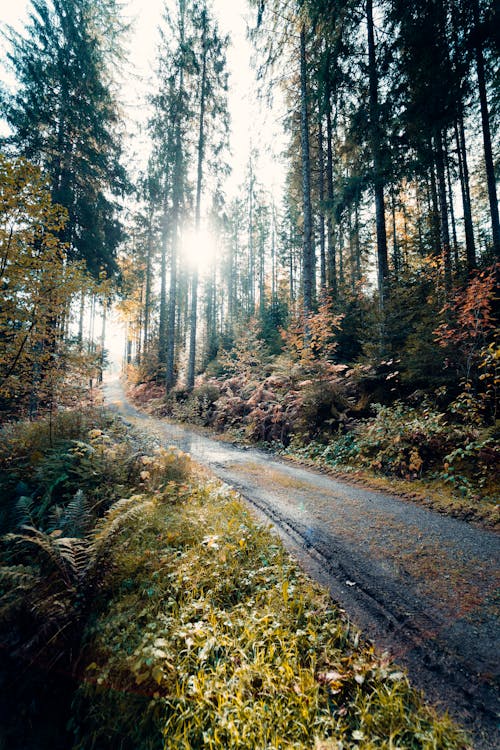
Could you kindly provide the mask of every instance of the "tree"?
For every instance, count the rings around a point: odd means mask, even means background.
[[[8,147],[40,166],[49,177],[52,200],[66,208],[68,219],[60,234],[70,258],[84,260],[90,272],[97,278],[103,267],[110,276],[116,271],[115,254],[122,235],[118,218],[118,206],[112,197],[122,194],[128,185],[121,161],[121,146],[117,131],[119,123],[118,110],[108,71],[111,64],[109,49],[117,55],[119,27],[117,3],[113,0],[32,0],[29,21],[24,35],[9,32],[10,49],[8,56],[19,85],[14,95],[5,98],[3,113],[12,131],[5,141]],[[105,52],[103,41],[105,32],[110,43]]]
[[[66,248],[58,237],[67,219],[66,211],[52,202],[50,189],[39,168],[20,158],[10,161],[0,154],[0,274],[1,278],[0,317],[0,404],[6,407],[15,402],[19,409],[26,408],[31,400],[31,413],[35,412],[39,401],[51,405],[58,385],[64,380],[68,364],[69,352],[64,340],[66,321],[74,295],[88,285],[81,264],[66,261]]]
[[[196,238],[200,242],[201,208],[207,147],[218,157],[227,138],[227,108],[226,95],[227,89],[226,50],[229,38],[221,38],[216,24],[210,16],[205,1],[198,12],[194,18],[195,29],[198,33],[199,46],[194,48],[197,59],[195,68],[198,80],[198,110],[197,117],[198,133],[196,155],[196,183],[194,217]],[[194,385],[196,352],[198,289],[198,270],[195,266],[192,273],[191,288],[191,305],[187,381],[187,388],[192,389]],[[222,139],[217,131],[218,122],[222,122]]]

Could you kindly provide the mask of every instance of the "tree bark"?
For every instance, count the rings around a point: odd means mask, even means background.
[[[207,66],[207,23],[206,8],[202,15],[202,60],[199,120],[198,145],[197,152],[197,178],[195,212],[195,224],[196,240],[200,241],[201,198],[202,190],[203,168],[205,145],[205,109]],[[190,391],[194,386],[196,350],[197,316],[198,276],[198,270],[195,266],[192,273],[191,286],[191,299],[190,332],[187,379],[187,387]]]
[[[462,196],[463,214],[466,249],[467,269],[469,272],[476,268],[476,258],[474,232],[473,228],[470,191],[470,186],[464,128],[463,120],[463,116],[461,113],[457,121],[454,126],[457,150],[461,191]]]
[[[323,123],[323,117],[322,108],[320,107],[318,122],[318,186],[319,208],[318,216],[319,222],[320,269],[320,280],[321,294],[324,295],[326,291],[326,268],[325,245],[325,233],[324,188],[324,146]]]
[[[300,65],[301,97],[301,136],[302,170],[303,216],[303,301],[304,315],[308,316],[313,310],[313,290],[312,227],[311,186],[308,101],[307,84],[306,37],[305,27],[303,24],[300,33]]]
[[[446,174],[448,194],[448,203],[452,233],[453,243],[453,253],[455,270],[457,273],[460,269],[460,263],[458,251],[458,246],[455,216],[452,185],[451,180],[450,159],[447,144],[445,143],[444,151],[446,167]]]
[[[435,154],[440,220],[440,237],[441,255],[443,264],[445,289],[447,296],[451,289],[450,239],[449,232],[447,195],[445,177],[443,138],[439,130],[435,138]]]
[[[366,6],[368,49],[369,89],[370,135],[373,164],[373,175],[375,199],[378,275],[378,285],[380,304],[383,309],[387,294],[388,264],[387,237],[386,233],[384,191],[384,184],[382,170],[382,155],[380,125],[379,121],[378,76],[376,61],[373,16],[373,0],[367,0]]]
[[[496,256],[500,258],[500,225],[498,203],[496,191],[496,184],[492,149],[490,123],[487,98],[485,68],[483,51],[481,43],[479,1],[475,0],[473,4],[474,21],[476,42],[475,47],[476,68],[480,103],[484,153],[491,221],[493,248]]]
[[[182,115],[182,98],[184,94],[184,66],[182,60],[180,66],[178,95],[179,95],[178,110],[175,127],[175,154],[172,193],[172,224],[170,281],[168,308],[165,383],[167,391],[171,389],[175,382],[175,354],[176,332],[177,292],[177,263],[181,204],[184,190],[183,177],[182,129],[181,125]],[[179,0],[180,49],[184,54],[185,40],[184,22],[185,10],[185,0]]]
[[[165,196],[162,219],[161,234],[160,282],[160,298],[159,321],[158,358],[160,367],[164,367],[167,359],[167,261],[168,227],[167,200]]]
[[[152,235],[153,231],[152,226],[153,219],[151,210],[148,217],[147,253],[146,258],[145,290],[144,311],[143,342],[143,350],[145,355],[147,353],[149,340],[149,327],[151,300],[151,283],[152,269],[153,239]]]
[[[334,299],[337,299],[338,291],[335,245],[333,234],[333,202],[334,198],[333,191],[333,158],[332,147],[333,131],[330,101],[328,96],[326,117],[327,121],[327,196],[328,202],[327,225],[327,247],[328,269],[328,286]]]

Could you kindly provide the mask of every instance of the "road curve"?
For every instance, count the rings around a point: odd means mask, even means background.
[[[104,382],[104,396],[107,403],[127,419],[158,435],[165,444],[175,444],[240,492],[261,518],[271,522],[291,552],[310,575],[328,588],[332,596],[380,650],[388,651],[399,663],[407,667],[413,684],[423,690],[427,698],[440,708],[447,709],[472,736],[476,750],[491,750],[500,746],[498,734],[498,691],[500,640],[498,625],[500,539],[494,532],[483,530],[382,492],[369,490],[284,462],[255,449],[242,448],[201,436],[190,429],[142,414],[127,401],[121,383],[116,379]]]

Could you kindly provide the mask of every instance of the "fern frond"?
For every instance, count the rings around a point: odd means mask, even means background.
[[[0,586],[4,587],[22,589],[30,588],[34,583],[38,582],[40,577],[38,571],[34,566],[24,565],[14,565],[10,566],[0,566]]]
[[[61,520],[62,522],[61,528],[66,536],[73,537],[83,537],[88,534],[93,524],[93,520],[90,507],[83,492],[80,488],[70,501],[65,509]]]
[[[53,531],[57,529],[61,529],[63,524],[64,511],[62,507],[58,505],[54,505],[51,509],[49,513],[49,517],[47,529],[49,532]]]
[[[108,549],[116,536],[124,529],[126,525],[149,513],[154,507],[154,501],[150,500],[140,500],[134,496],[128,499],[122,499],[114,503],[103,518],[99,520],[91,535],[91,546],[89,566],[95,566],[97,562]]]
[[[78,575],[78,566],[76,562],[76,550],[85,545],[84,540],[60,536],[60,530],[53,531],[49,534],[31,526],[22,526],[23,533],[13,533],[5,535],[4,540],[13,541],[19,544],[28,544],[33,545],[43,552],[52,566],[59,571],[66,586],[71,589]]]
[[[34,521],[34,505],[33,498],[29,496],[21,496],[16,502],[14,510],[14,527],[20,527],[27,524],[33,525]]]
[[[0,622],[13,622],[18,611],[22,608],[24,603],[33,597],[36,593],[41,581],[41,577],[38,569],[33,566],[20,565],[0,566],[0,586],[2,589],[2,596],[0,600]]]

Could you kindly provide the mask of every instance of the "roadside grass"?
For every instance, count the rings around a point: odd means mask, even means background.
[[[270,531],[256,524],[234,491],[200,473],[151,496],[155,502],[142,519],[141,527],[131,526],[114,551],[114,565],[107,579],[100,610],[95,612],[86,630],[81,658],[82,681],[75,698],[72,724],[76,735],[75,748],[193,749],[292,749],[340,750],[350,748],[466,748],[466,739],[449,718],[437,715],[410,686],[403,672],[367,645],[323,590],[309,582]]]

